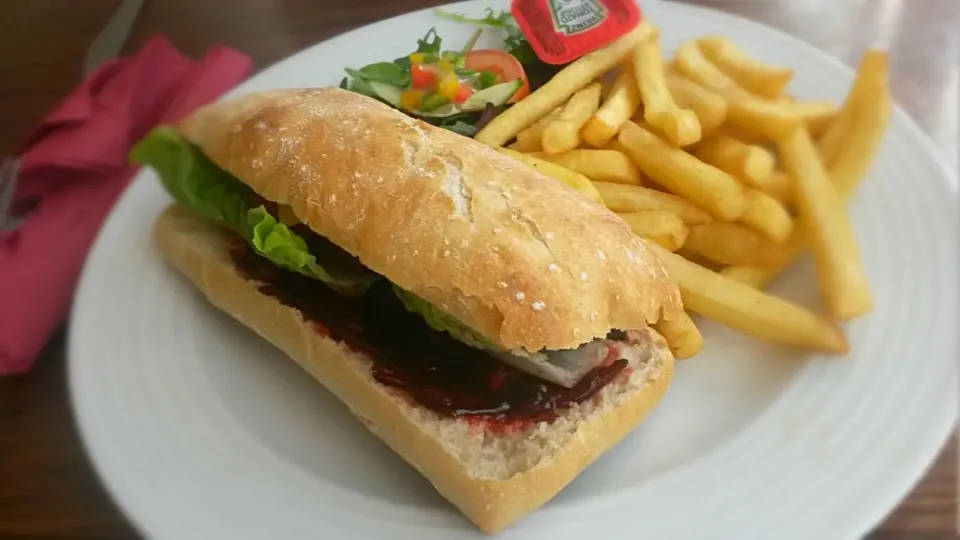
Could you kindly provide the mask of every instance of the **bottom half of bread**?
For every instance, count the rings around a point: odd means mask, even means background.
[[[554,420],[511,431],[487,429],[483,423],[441,415],[416,404],[401,391],[380,384],[373,378],[370,358],[317,332],[298,311],[259,291],[258,284],[238,270],[228,250],[235,242],[231,233],[194,215],[190,210],[175,204],[162,213],[155,225],[156,240],[165,258],[197,287],[210,302],[282,350],[349,407],[365,425],[434,485],[436,489],[484,532],[495,533],[550,500],[591,463],[635,428],[662,399],[673,375],[673,359],[662,337],[651,329],[642,330],[646,353],[591,399],[565,410]]]

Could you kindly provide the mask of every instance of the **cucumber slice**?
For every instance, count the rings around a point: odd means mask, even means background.
[[[404,89],[387,83],[372,81],[368,81],[369,85],[379,97],[397,109],[419,116],[426,117],[445,117],[460,113],[461,109],[454,104],[449,103],[438,107],[429,111],[423,110],[407,111],[402,106],[402,96]]]
[[[369,85],[380,98],[386,101],[394,107],[401,108],[403,89],[394,85],[376,81],[366,81]]]
[[[450,103],[429,111],[421,110],[407,112],[424,117],[445,117],[464,112],[470,112],[483,110],[488,102],[496,106],[506,103],[522,85],[522,80],[517,80],[499,84],[476,92],[467,99],[462,105],[458,105]],[[404,110],[401,105],[403,89],[392,84],[374,81],[367,81],[370,86],[379,97],[397,109]]]
[[[487,103],[491,103],[495,106],[503,105],[519,90],[523,83],[521,79],[495,85],[477,92],[472,95],[465,101],[461,107],[465,111],[479,111],[485,108]]]
[[[461,108],[451,102],[429,111],[424,110],[406,111],[416,116],[424,117],[441,118],[457,114],[462,112]]]

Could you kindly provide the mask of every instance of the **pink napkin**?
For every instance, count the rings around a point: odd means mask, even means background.
[[[0,375],[25,372],[66,315],[85,256],[109,210],[137,169],[126,162],[130,147],[158,123],[174,123],[200,105],[210,102],[245,78],[251,65],[247,56],[221,46],[211,50],[198,62],[186,59],[162,37],[156,36],[132,57],[105,62],[49,115],[20,154],[20,171],[13,209],[32,208],[22,226],[14,232],[0,232]]]

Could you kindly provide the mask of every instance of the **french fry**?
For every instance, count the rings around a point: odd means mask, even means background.
[[[624,69],[618,76],[608,97],[593,116],[587,122],[581,131],[581,137],[588,144],[596,148],[602,147],[615,137],[622,124],[630,119],[641,103],[641,97],[631,69]]]
[[[872,309],[871,293],[852,227],[836,188],[831,182],[809,134],[806,129],[801,129],[779,143],[780,155],[785,170],[796,182],[795,196],[798,212],[802,219],[813,251],[822,292],[828,309],[838,319],[847,320],[864,314]]]
[[[729,76],[740,86],[758,96],[769,99],[775,98],[781,95],[794,76],[794,69],[765,64],[751,57],[726,37],[718,36],[711,36],[700,40],[700,47],[704,55],[722,71]]]
[[[638,26],[609,45],[581,57],[560,71],[545,84],[495,118],[476,134],[475,140],[493,147],[499,147],[511,140],[519,131],[530,126],[554,109],[558,107],[576,92],[589,84],[598,77],[620,63],[633,49],[637,43],[654,35],[656,30],[648,21],[642,21]]]
[[[681,360],[691,358],[700,352],[703,347],[703,337],[693,321],[686,312],[682,312],[675,317],[670,319],[662,318],[653,325],[654,329],[663,336],[675,358]]]
[[[648,247],[655,252],[663,263],[670,277],[679,287],[685,308],[743,333],[772,342],[844,354],[849,350],[846,337],[838,327],[807,309],[726,277],[696,264],[651,242]]]
[[[817,138],[826,132],[839,115],[840,110],[834,102],[829,100],[817,100],[815,101],[799,101],[791,102],[786,106],[800,117],[805,124],[812,137]]]
[[[843,149],[846,137],[853,133],[853,125],[856,103],[886,88],[889,72],[888,54],[880,50],[868,50],[862,55],[856,76],[842,108],[839,117],[832,123],[830,129],[818,140],[818,150],[825,167],[831,168]]]
[[[837,134],[837,140],[845,142],[841,158],[829,169],[829,175],[841,200],[845,203],[850,199],[863,179],[880,145],[893,108],[891,95],[887,86],[888,72],[885,61],[885,54],[879,51],[867,51],[858,71],[857,79],[861,84],[855,84],[845,104],[841,118],[846,117],[852,119],[843,125],[844,131]],[[755,268],[738,266],[725,268],[722,273],[732,279],[757,288],[764,287],[805,252],[809,245],[802,225],[798,225],[791,236],[778,250],[779,264],[769,268]],[[847,109],[857,110],[857,114],[847,113]]]
[[[777,250],[771,252],[769,256],[777,258],[777,263],[761,267],[755,266],[734,265],[723,268],[720,273],[730,279],[757,289],[763,288],[779,275],[799,257],[808,248],[807,237],[802,227],[798,226],[788,240],[779,246]]]
[[[668,71],[666,78],[666,84],[675,102],[679,107],[691,110],[696,115],[701,126],[701,136],[711,133],[723,124],[727,115],[727,104],[719,95],[706,89],[683,76]]]
[[[747,144],[758,146],[769,146],[772,140],[764,135],[750,130],[743,129],[731,122],[725,122],[719,131],[721,131],[726,135]]]
[[[701,128],[698,117],[694,112],[681,108],[675,103],[665,80],[661,46],[657,37],[641,42],[635,47],[632,56],[633,71],[642,100],[644,118],[646,122],[660,131],[673,143],[680,146],[687,146],[701,139]]]
[[[788,136],[802,126],[800,118],[789,110],[773,103],[764,101],[734,92],[728,100],[728,120],[743,129],[775,141]]]
[[[516,137],[515,150],[526,153],[542,151],[542,141],[543,133],[552,120],[560,114],[561,108],[558,107],[531,126],[519,132]]]
[[[788,205],[792,204],[793,198],[793,183],[789,176],[780,169],[774,171],[769,179],[769,185],[762,191],[784,205]]]
[[[818,154],[824,166],[828,168],[834,163],[841,153],[845,144],[845,137],[851,133],[853,127],[852,122],[853,121],[852,114],[845,114],[841,113],[833,122],[828,130],[818,139],[817,144]]]
[[[827,164],[831,178],[840,193],[853,191],[867,172],[879,148],[893,109],[892,97],[888,86],[889,72],[888,58],[885,52],[877,50],[871,50],[864,53],[852,89],[846,100],[839,119],[835,123],[846,123],[840,127],[848,131],[840,137],[843,142],[842,151],[837,153]]]
[[[580,130],[586,122],[596,111],[599,105],[602,84],[595,82],[574,94],[562,108],[560,112],[545,128],[542,138],[542,149],[549,154],[557,154],[575,149],[580,143]]]
[[[592,200],[603,203],[602,198],[597,190],[587,178],[580,174],[550,162],[533,157],[532,156],[504,148],[498,148],[497,151],[524,163],[541,173],[573,188]]]
[[[745,208],[743,213],[740,217],[739,221],[754,230],[759,232],[777,244],[785,242],[794,229],[794,221],[785,207],[774,198],[760,191],[750,187],[744,187]]]
[[[709,270],[718,272],[726,267],[723,265],[710,260],[689,248],[685,246],[675,252],[677,254],[687,260],[695,263]],[[748,267],[752,269],[756,267]]]
[[[601,86],[601,102],[605,101],[608,97],[613,88],[615,77],[613,77],[609,74],[605,74],[598,78],[595,82],[600,82]]]
[[[618,214],[622,219],[629,224],[634,234],[657,243],[670,251],[675,251],[683,246],[688,234],[689,230],[682,220],[674,213],[660,210],[648,210],[636,212]]]
[[[843,150],[829,168],[829,175],[839,194],[846,200],[856,189],[869,170],[880,147],[890,118],[893,112],[893,99],[888,89],[881,87],[870,96],[864,96],[860,102],[854,104],[856,110],[849,123],[850,135],[846,137]]]
[[[704,56],[696,40],[689,40],[681,45],[675,53],[673,66],[678,72],[691,81],[725,98],[729,94],[738,90],[742,91],[730,77],[725,74]]]
[[[776,265],[779,261],[776,255],[778,251],[775,244],[757,232],[740,224],[717,221],[708,224],[691,227],[683,246],[685,250],[711,261],[725,265],[736,265],[756,267],[766,267]]]
[[[720,272],[730,278],[753,287],[760,288],[764,287],[772,281],[799,258],[809,247],[808,238],[803,224],[798,219],[792,233],[786,241],[770,251],[770,256],[776,259],[776,263],[762,268],[753,266],[746,266],[736,265],[725,268]],[[844,204],[849,201],[863,175],[847,177],[831,174],[839,196]],[[869,162],[872,154],[866,152],[859,155],[856,159],[862,159]],[[866,129],[869,134],[878,132],[882,134],[883,128]],[[838,180],[846,182],[842,185]]]
[[[600,149],[617,151],[629,157],[625,147],[621,144],[617,138],[613,138],[600,148]]]
[[[675,195],[637,186],[600,182],[594,182],[595,187],[601,196],[605,205],[611,210],[618,213],[623,213],[658,210],[670,212],[677,215],[687,225],[698,225],[713,222],[713,216],[687,200]]]
[[[770,179],[776,165],[776,157],[764,147],[748,144],[721,132],[708,137],[700,142],[692,149],[692,153],[701,160],[714,166],[732,175],[747,185],[763,190],[770,186]]]
[[[738,219],[743,212],[745,205],[742,186],[730,175],[710,165],[704,163],[680,149],[673,147],[648,130],[632,122],[627,122],[622,126],[618,139],[644,174],[670,191],[687,199],[721,219],[731,221]]]
[[[559,165],[585,176],[590,180],[596,182],[607,182],[636,185],[642,185],[642,175],[629,157],[625,153],[610,149],[577,149],[559,154],[552,155],[545,153],[532,153],[533,156]]]
[[[787,136],[802,125],[802,119],[783,103],[767,101],[753,95],[737,85],[735,81],[704,57],[696,41],[692,40],[682,45],[676,52],[675,63],[680,72],[694,82],[718,94],[726,100],[728,105],[727,120],[742,129],[772,140],[776,140]]]
[[[777,160],[774,154],[768,147],[769,140],[762,136],[741,129],[731,124],[726,124],[709,138],[719,138],[723,141],[721,145],[731,146],[730,140],[735,141],[732,148],[724,148],[722,154],[713,149],[701,150],[700,158],[729,172],[746,184],[756,188],[784,205],[791,204],[793,199],[793,182],[782,170],[777,169],[775,164]],[[773,170],[767,176],[766,169],[772,166]],[[742,149],[744,144],[748,149]]]

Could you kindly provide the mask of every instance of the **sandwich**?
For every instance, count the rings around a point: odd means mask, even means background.
[[[649,325],[682,313],[680,295],[658,259],[618,216],[578,192],[481,143],[412,118],[371,98],[336,88],[267,91],[247,94],[201,108],[177,125],[157,127],[133,148],[131,160],[153,168],[174,201],[155,221],[155,240],[165,259],[212,303],[283,351],[338,398],[370,430],[431,482],[437,491],[483,531],[493,534],[549,501],[591,463],[634,429],[662,401],[673,374],[673,358],[664,340]]]

